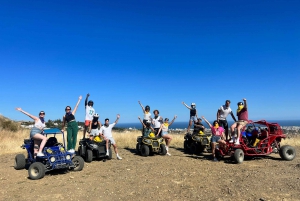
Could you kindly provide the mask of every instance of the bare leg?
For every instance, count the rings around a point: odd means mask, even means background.
[[[118,154],[117,145],[115,144],[113,144],[114,150],[116,154]]]
[[[187,131],[188,133],[190,130],[191,125],[192,127],[192,120],[190,120],[189,123]]]
[[[166,145],[168,148],[172,139],[172,137],[168,134],[164,135],[163,138],[164,138],[166,142]]]
[[[47,137],[43,136],[45,135],[39,134],[35,134],[33,137],[34,141],[38,140],[42,140],[41,141],[39,148],[39,152],[43,152],[42,151],[47,141]]]
[[[211,143],[212,151],[212,155],[214,159],[215,157],[215,151],[216,143]]]
[[[241,133],[241,129],[243,128],[243,125],[238,125],[237,128],[238,132],[237,141],[239,141]]]

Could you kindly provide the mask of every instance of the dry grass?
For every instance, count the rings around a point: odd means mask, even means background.
[[[1,154],[10,153],[23,153],[26,151],[20,148],[23,143],[23,139],[28,139],[29,137],[30,130],[26,129],[22,129],[16,132],[0,130],[0,135],[1,139],[0,142],[0,146]],[[141,135],[141,131],[122,131],[124,132],[113,131],[113,136],[119,148],[126,148],[135,149],[136,145],[136,141],[137,137]],[[179,148],[183,148],[183,140],[184,142],[183,134],[171,134],[173,138],[172,143],[171,141],[171,146]],[[288,144],[292,146],[300,146],[300,136],[294,135],[282,141],[282,144]],[[82,131],[79,131],[77,139],[77,143],[83,134]],[[62,142],[62,141],[61,135],[57,135],[58,142]],[[65,137],[66,139],[66,134]]]

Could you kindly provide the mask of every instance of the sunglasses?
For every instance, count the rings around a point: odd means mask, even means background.
[[[68,108],[64,110],[68,111],[66,110],[72,110],[70,108]]]
[[[38,115],[45,115],[45,113],[41,113]]]

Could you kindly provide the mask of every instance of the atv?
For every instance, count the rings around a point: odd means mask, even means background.
[[[35,180],[43,178],[46,172],[59,169],[64,170],[68,170],[81,171],[84,166],[84,161],[81,156],[76,156],[72,153],[66,151],[65,146],[64,133],[57,128],[49,129],[44,131],[44,136],[53,135],[55,136],[49,138],[42,152],[45,156],[38,156],[34,157],[34,143],[33,139],[24,139],[24,144],[20,147],[27,150],[27,159],[24,154],[17,154],[15,157],[15,161],[14,168],[17,170],[24,169],[24,168],[28,169],[29,179]],[[63,143],[58,143],[56,135],[62,134]]]
[[[137,137],[136,151],[143,156],[148,157],[146,156],[152,155],[156,153],[157,154],[165,155],[167,154],[167,150],[166,149],[165,144],[163,144],[164,139],[160,137],[144,137],[141,136]]]
[[[112,155],[111,144],[109,141],[109,147],[108,151],[109,155],[107,157],[106,152],[106,141],[102,140],[104,141],[97,142],[88,138],[83,138],[85,139],[81,139],[79,142],[78,152],[79,156],[83,157],[86,162],[93,162],[91,161],[95,158],[98,159],[102,159],[105,161],[107,158],[108,160],[112,159]]]
[[[188,153],[195,154],[199,154],[210,148],[210,142],[211,134],[197,133],[192,133],[194,134],[187,133],[184,137],[184,151]]]

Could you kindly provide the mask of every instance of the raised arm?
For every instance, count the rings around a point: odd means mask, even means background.
[[[30,114],[26,112],[20,108],[16,108],[16,110],[21,112],[29,117],[35,121],[37,121],[39,118]]]
[[[63,116],[62,127],[61,131],[63,132],[65,127],[66,119],[65,121],[65,116]]]
[[[82,98],[82,96],[79,96],[78,102],[77,102],[76,106],[75,106],[73,111],[72,112],[72,113],[74,116],[76,112],[79,104]]]
[[[233,112],[231,110],[231,114],[230,112],[232,119],[236,122],[237,121],[235,117],[234,116]]]
[[[157,136],[158,136],[162,129],[163,125],[162,123],[156,135]]]
[[[140,105],[144,113],[145,113],[145,109],[139,100],[138,102]]]
[[[245,98],[243,99],[244,103],[244,108],[247,109],[247,102]]]
[[[117,114],[117,118],[114,123],[117,124],[120,117],[120,114]]]
[[[174,122],[177,117],[177,115],[175,115],[173,119],[169,124],[170,127]]]
[[[191,109],[191,107],[189,107],[186,103],[182,102],[183,106],[184,105],[189,109]]]
[[[217,122],[219,120],[220,110],[221,109],[218,109],[217,114]]]
[[[87,106],[88,102],[88,97],[90,96],[89,92],[86,96],[85,103],[85,108]]]
[[[212,127],[212,125],[206,120],[204,116],[202,116],[202,119],[210,126],[208,127]]]

